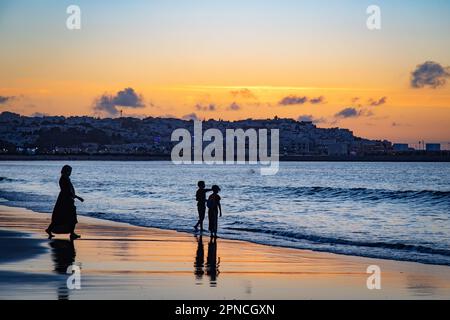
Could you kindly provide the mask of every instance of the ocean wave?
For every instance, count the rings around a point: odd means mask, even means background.
[[[0,183],[4,183],[6,182],[11,183],[11,182],[15,183],[19,182],[22,183],[26,182],[26,180],[17,178],[13,178],[5,177],[0,176]]]
[[[332,198],[342,198],[352,200],[372,201],[393,200],[422,201],[430,201],[442,203],[449,203],[450,199],[450,191],[424,190],[398,190],[380,189],[358,188],[345,188],[323,187],[271,187],[265,186],[265,187],[256,188],[265,193],[269,193],[285,197],[291,195],[309,197],[307,196],[320,197],[321,199]]]
[[[270,230],[257,228],[235,227],[227,227],[226,229],[235,231],[256,233],[260,233],[289,238],[293,240],[304,240],[315,243],[335,245],[340,245],[358,247],[376,248],[397,250],[404,251],[411,251],[419,253],[440,255],[450,257],[450,250],[428,247],[420,245],[416,245],[394,242],[390,243],[384,242],[371,242],[342,239],[313,235],[303,234],[295,232],[275,230]]]

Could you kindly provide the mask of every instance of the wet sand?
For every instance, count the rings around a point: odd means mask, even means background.
[[[0,206],[0,299],[450,299],[450,267],[348,256],[260,245],[247,242],[221,239],[211,242],[208,236],[196,237],[192,234],[149,228],[137,227],[125,224],[84,217],[79,217],[80,222],[77,229],[83,238],[74,242],[68,241],[68,237],[59,235],[53,240],[47,240],[44,231],[50,220],[50,214],[37,213],[23,209]],[[381,290],[368,290],[366,284],[368,276],[366,269],[371,265],[378,265],[381,269]],[[81,273],[81,289],[68,290],[66,283],[70,275],[65,272],[71,264],[79,266]]]

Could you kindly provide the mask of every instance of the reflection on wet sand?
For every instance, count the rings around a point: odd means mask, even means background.
[[[448,299],[450,295],[450,274],[448,266],[438,266],[337,255],[301,250],[264,246],[246,242],[223,239],[212,240],[207,236],[194,238],[192,234],[157,229],[137,227],[84,217],[80,217],[78,229],[83,235],[83,240],[72,243],[63,240],[41,241],[44,236],[41,231],[48,225],[49,216],[15,208],[0,207],[0,228],[35,233],[34,237],[18,237],[3,233],[3,239],[0,243],[0,261],[2,252],[9,252],[13,247],[11,242],[17,241],[15,247],[21,256],[0,264],[0,299],[104,299],[174,299],[189,300],[193,297],[201,299],[403,299],[429,298],[434,299]],[[65,283],[71,275],[65,273],[70,264],[77,264],[83,262],[81,290],[68,290]],[[382,270],[382,290],[368,290],[366,268],[370,265],[379,265]],[[37,249],[40,255],[33,254]]]
[[[196,236],[197,244],[197,249],[194,264],[194,274],[197,281],[196,283],[197,285],[201,284],[204,274],[208,275],[210,279],[210,287],[217,287],[217,278],[219,274],[220,257],[217,259],[217,239],[211,238],[208,244],[208,254],[206,264],[206,266],[204,262],[204,251],[203,238],[201,234],[200,236]]]
[[[204,252],[203,239],[201,234],[200,236],[196,236],[197,244],[197,248],[196,255],[194,263],[194,273],[197,281],[196,284],[200,284],[204,274]]]
[[[206,273],[210,278],[210,286],[212,287],[216,287],[217,285],[217,278],[220,272],[219,269],[220,262],[220,258],[221,257],[217,258],[217,238],[211,238],[208,244],[208,254],[206,266]]]
[[[53,240],[50,242],[50,246],[52,249],[52,258],[54,265],[54,272],[61,275],[66,275],[68,267],[72,265],[75,261],[76,253],[75,247],[73,241],[65,240]],[[57,295],[58,293],[58,300],[69,300],[69,290],[67,287],[66,281],[65,281],[58,286]]]

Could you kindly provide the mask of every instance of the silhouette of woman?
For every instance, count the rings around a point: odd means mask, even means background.
[[[50,240],[54,236],[53,233],[62,234],[70,233],[70,239],[74,240],[81,237],[75,233],[75,227],[78,222],[75,203],[74,204],[76,198],[82,202],[85,200],[75,194],[75,190],[71,182],[70,177],[72,170],[71,166],[65,165],[61,171],[61,177],[59,181],[60,191],[53,211],[51,225],[45,230],[48,235]]]
[[[218,221],[219,211],[220,213],[220,218],[222,215],[222,211],[220,202],[221,198],[218,193],[221,191],[220,187],[216,185],[212,186],[212,188],[213,193],[209,196],[207,203],[208,209],[209,226],[209,230],[211,234],[211,237],[217,237]]]

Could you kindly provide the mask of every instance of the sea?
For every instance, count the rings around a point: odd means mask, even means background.
[[[73,167],[72,180],[77,193],[85,199],[84,203],[77,202],[78,214],[140,226],[192,232],[197,219],[195,195],[198,181],[203,179],[209,187],[216,183],[221,189],[223,216],[219,221],[219,237],[244,240],[267,245],[303,249],[341,254],[443,265],[450,265],[450,163],[350,162],[283,162],[277,175],[261,177],[259,167],[248,165],[176,165],[168,161],[2,161],[0,165],[0,204],[27,208],[39,212],[51,213],[59,191],[58,183],[61,167],[67,163]]]

